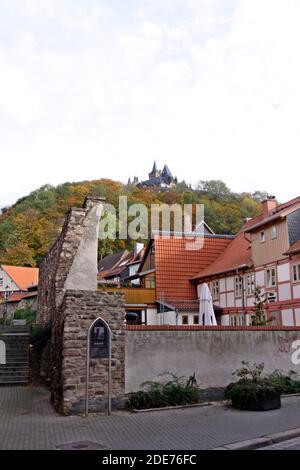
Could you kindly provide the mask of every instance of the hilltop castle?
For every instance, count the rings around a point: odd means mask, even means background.
[[[138,177],[134,177],[132,183],[129,177],[128,184],[132,184],[140,188],[144,188],[145,189],[150,188],[163,190],[167,190],[177,185],[177,177],[173,177],[171,172],[166,164],[164,165],[163,170],[157,170],[156,160],[154,162],[152,170],[149,174],[149,179],[144,181],[139,182]]]

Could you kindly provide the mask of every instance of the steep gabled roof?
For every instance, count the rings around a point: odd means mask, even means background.
[[[121,259],[128,254],[128,251],[125,249],[117,253],[106,255],[99,263],[98,266],[98,270],[99,272],[106,271],[111,269],[120,262]]]
[[[37,285],[39,276],[39,268],[26,267],[12,266],[5,265],[1,265],[2,267],[20,289],[21,290],[25,290],[29,287],[33,285]]]
[[[293,211],[294,206],[300,207],[300,196],[285,203],[281,204],[277,206],[271,211],[267,217],[265,218],[261,215],[255,219],[258,219],[257,222],[252,224],[243,231],[250,232],[256,229],[274,221],[280,218],[286,217],[289,213]]]
[[[249,241],[245,239],[245,237],[241,231],[231,242],[214,262],[203,270],[198,273],[193,279],[198,279],[236,270],[236,269],[241,268],[250,267],[253,263],[252,264],[250,245]]]
[[[290,255],[295,254],[300,252],[300,240],[297,241],[291,245],[289,249],[284,253],[282,254],[285,255]]]
[[[264,219],[262,214],[245,222],[243,226],[236,236],[215,261],[210,265],[204,269],[198,272],[198,274],[193,277],[194,280],[232,271],[242,267],[252,266],[251,249],[250,242],[243,233]]]
[[[166,164],[165,163],[162,173],[162,177],[166,178],[170,177],[168,178],[172,178],[172,175],[170,170]]]
[[[156,290],[157,296],[161,296],[165,301],[168,299],[177,300],[194,300],[196,297],[195,287],[191,281],[192,276],[209,265],[221,254],[231,241],[231,237],[210,235],[200,239],[203,243],[202,249],[191,250],[191,243],[196,241],[197,238],[199,242],[200,237],[180,237],[156,235],[154,239],[155,247]]]

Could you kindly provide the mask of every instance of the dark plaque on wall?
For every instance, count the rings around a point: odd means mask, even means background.
[[[108,328],[103,321],[99,319],[93,326],[90,333],[90,358],[109,358],[109,337]]]

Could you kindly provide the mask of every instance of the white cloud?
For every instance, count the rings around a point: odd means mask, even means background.
[[[155,157],[162,166],[166,162],[178,177],[195,182],[199,179],[221,178],[235,191],[265,189],[276,194],[283,200],[298,194],[298,172],[288,172],[288,167],[297,168],[299,155],[300,58],[298,54],[300,6],[296,1],[270,0],[175,0],[171,2],[154,1],[38,0],[2,0],[0,4],[0,29],[2,39],[0,45],[0,158],[13,163],[15,172],[7,175],[0,188],[0,204],[5,204],[44,183],[58,183],[67,180],[107,177],[125,180],[135,174],[144,177]]]

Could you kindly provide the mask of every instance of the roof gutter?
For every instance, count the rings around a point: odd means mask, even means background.
[[[252,231],[258,228],[276,220],[280,218],[284,218],[284,216],[279,214],[276,214],[272,216],[267,218],[256,224],[252,226],[247,229],[244,230],[244,233],[247,233]]]
[[[227,270],[213,273],[202,276],[199,276],[191,278],[190,280],[195,280],[204,279],[208,277],[216,276],[222,274],[226,274],[230,272],[235,272],[240,269],[246,269],[252,267],[252,264],[243,264],[236,267],[231,268]]]

